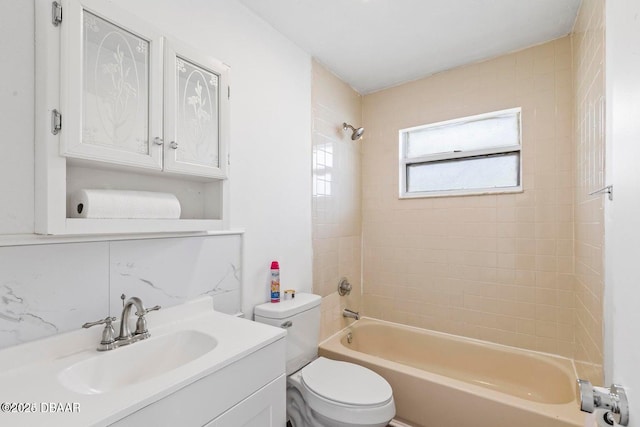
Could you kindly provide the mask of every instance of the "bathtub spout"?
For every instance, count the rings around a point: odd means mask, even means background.
[[[345,308],[343,311],[343,317],[352,318],[356,320],[359,320],[360,317],[358,312],[353,311],[349,309]]]

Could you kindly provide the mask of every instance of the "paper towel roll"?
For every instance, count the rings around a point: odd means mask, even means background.
[[[181,207],[175,195],[168,193],[140,191],[82,189],[72,194],[70,198],[69,216],[73,218],[112,219],[180,219]]]

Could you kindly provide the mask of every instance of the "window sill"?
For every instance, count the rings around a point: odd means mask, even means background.
[[[525,192],[522,186],[515,187],[494,189],[455,190],[431,192],[400,193],[399,199],[436,198],[449,197],[481,196],[488,195],[513,194]]]

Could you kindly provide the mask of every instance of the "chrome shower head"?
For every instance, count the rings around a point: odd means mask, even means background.
[[[364,128],[362,127],[356,129],[356,128],[349,124],[345,123],[343,123],[343,130],[351,129],[353,131],[351,137],[351,139],[355,141],[356,140],[360,139],[364,133]]]

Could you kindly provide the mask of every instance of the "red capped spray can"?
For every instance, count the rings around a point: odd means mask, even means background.
[[[276,261],[272,261],[271,266],[271,276],[270,287],[271,303],[276,303],[280,302],[280,280],[279,263]]]

